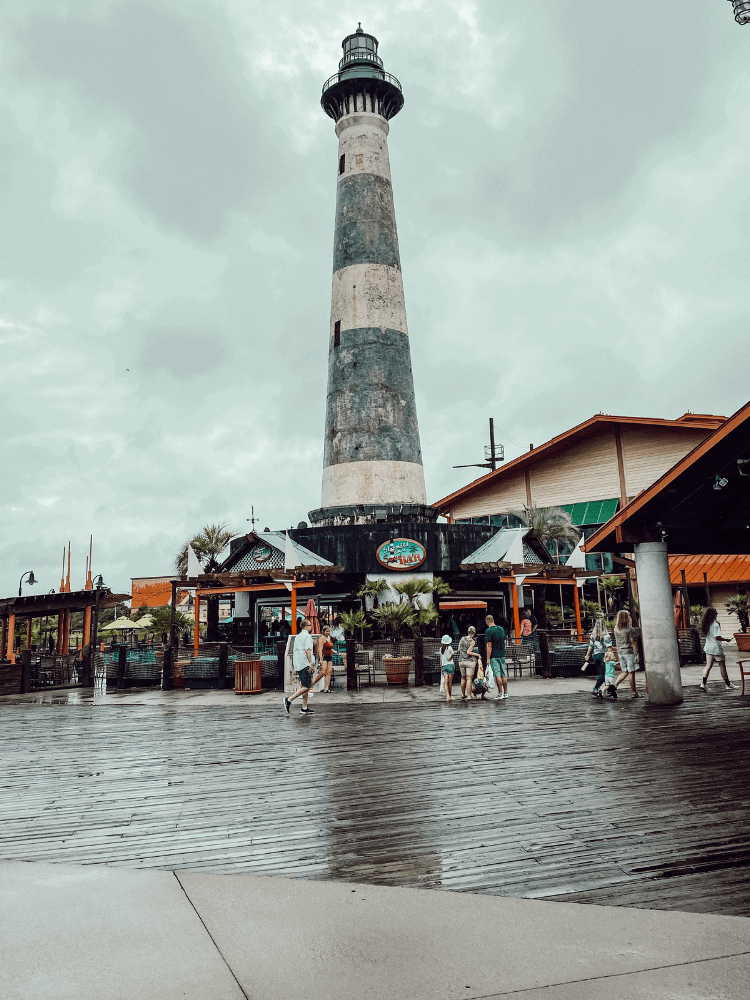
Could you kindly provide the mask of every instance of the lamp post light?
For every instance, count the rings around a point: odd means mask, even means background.
[[[750,0],[730,0],[733,6],[733,9],[736,22],[741,25],[750,23]]]
[[[24,572],[24,573],[21,577],[19,583],[19,587],[18,594],[20,598],[22,595],[22,589],[23,579],[28,575],[28,585],[34,585],[38,583],[34,575],[33,571]]]

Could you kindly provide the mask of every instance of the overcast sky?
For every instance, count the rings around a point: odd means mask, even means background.
[[[320,502],[337,147],[333,124],[319,106],[321,84],[337,68],[342,38],[361,23],[378,37],[385,67],[402,81],[406,107],[391,124],[390,150],[428,499],[433,502],[480,473],[451,466],[480,460],[491,415],[509,459],[600,411],[673,418],[688,410],[730,414],[749,397],[747,336],[750,125],[750,28],[736,26],[727,0],[480,0],[411,0],[362,5],[290,0],[46,0],[5,0],[0,47],[0,161],[3,262],[0,277],[2,472],[0,476],[0,595],[14,594],[22,571],[35,570],[39,592],[59,587],[62,546],[73,539],[73,588],[82,586],[89,533],[94,532],[94,572],[124,591],[131,577],[169,572],[178,546],[206,522],[226,521],[245,532],[252,505],[263,529],[293,526]]]

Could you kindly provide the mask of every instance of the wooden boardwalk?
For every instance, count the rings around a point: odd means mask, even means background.
[[[315,717],[285,716],[281,707],[255,706],[228,693],[226,705],[184,709],[165,701],[160,707],[132,704],[37,705],[1,702],[0,858],[326,878],[627,906],[750,915],[750,701],[715,685],[710,696],[688,687],[682,707],[651,708],[645,700],[603,704],[581,694],[511,698],[505,703],[357,705],[317,698]]]

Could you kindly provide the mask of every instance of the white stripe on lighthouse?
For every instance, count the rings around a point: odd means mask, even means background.
[[[336,133],[339,139],[339,158],[344,155],[344,170],[340,177],[364,173],[374,174],[390,182],[391,176],[387,140],[389,129],[388,120],[377,114],[359,112],[344,117],[336,124]]]
[[[324,468],[322,483],[322,507],[345,505],[391,503],[398,502],[403,503],[426,504],[426,497],[423,468],[421,464],[390,460],[345,462]]]
[[[392,265],[364,263],[345,267],[333,273],[330,336],[334,336],[335,323],[340,322],[340,331],[377,327],[399,331],[408,334],[401,269]]]

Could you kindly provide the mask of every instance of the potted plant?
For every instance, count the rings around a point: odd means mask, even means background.
[[[750,633],[748,633],[748,625],[750,620],[750,616],[748,608],[748,594],[738,593],[728,599],[725,603],[725,608],[728,613],[736,615],[740,622],[741,632],[733,634],[739,651],[747,652],[750,651]]]
[[[393,647],[409,633],[413,633],[414,624],[417,618],[417,614],[409,601],[404,601],[403,597],[398,603],[391,602],[385,603],[372,613],[373,618],[388,637]],[[392,653],[383,655],[383,663],[389,685],[401,685],[408,684],[409,671],[412,659],[411,655],[401,656]]]

